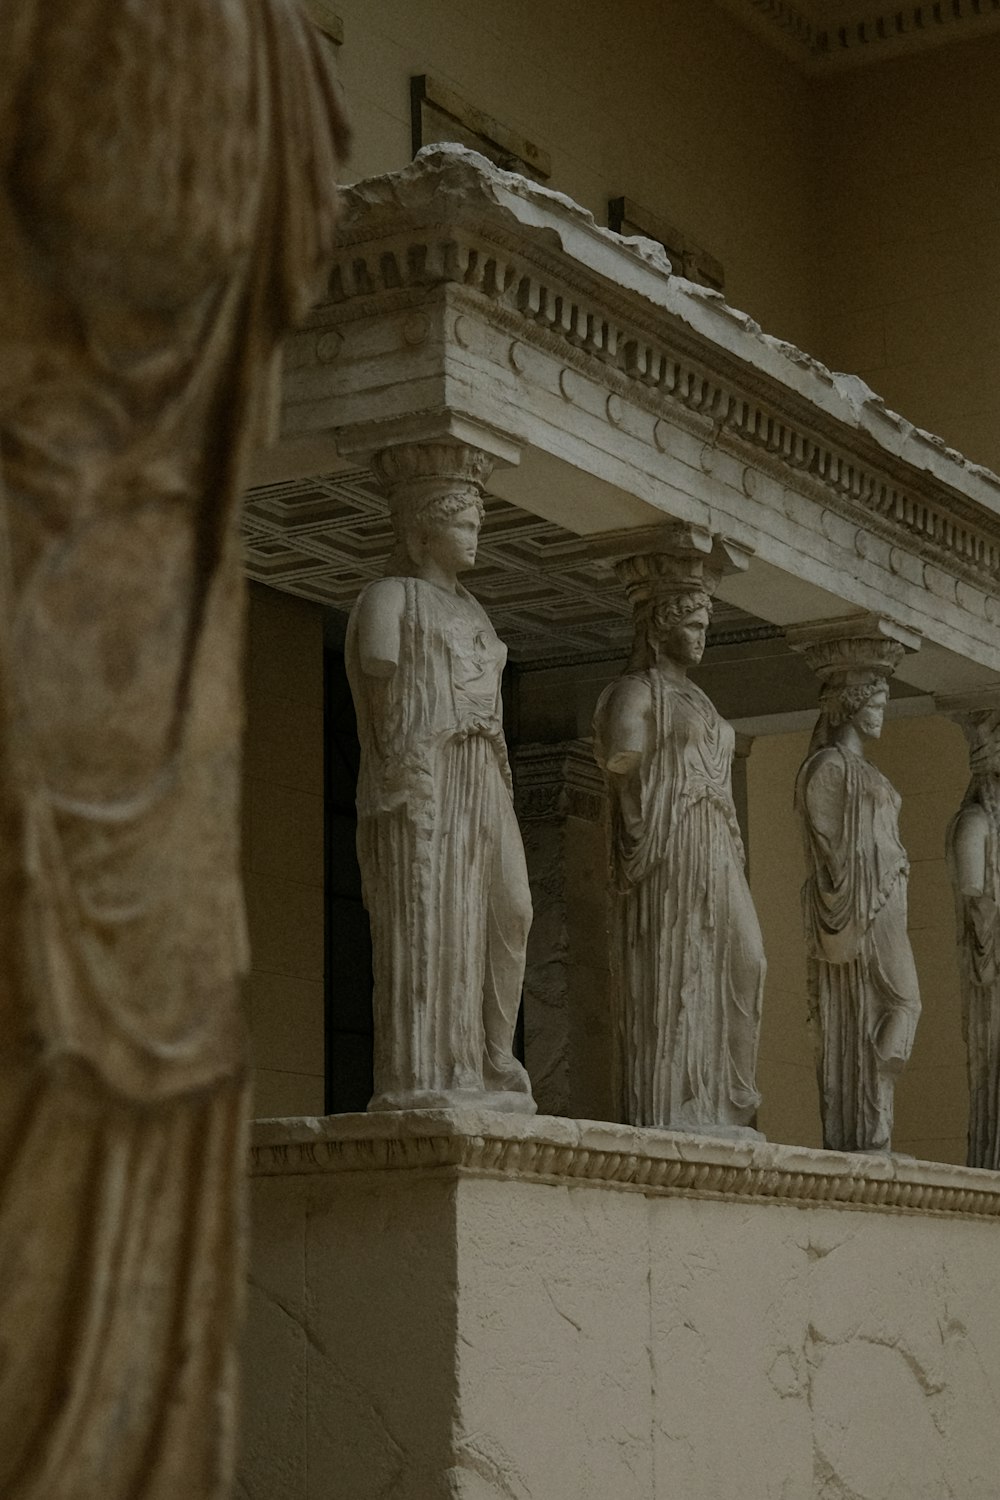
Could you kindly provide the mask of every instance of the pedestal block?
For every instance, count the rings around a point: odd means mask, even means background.
[[[566,1119],[429,1112],[264,1122],[253,1150],[253,1255],[245,1365],[245,1432],[240,1494],[247,1500],[548,1500],[802,1500],[811,1495],[863,1495],[885,1500],[994,1500],[1000,1445],[1000,1303],[994,1294],[1000,1239],[1000,1174],[905,1160],[702,1138]]]

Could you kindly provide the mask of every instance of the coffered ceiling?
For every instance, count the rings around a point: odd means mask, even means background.
[[[609,560],[593,557],[585,542],[566,529],[488,495],[476,569],[466,581],[488,611],[515,664],[617,659],[627,654],[631,639],[629,606]],[[246,573],[255,580],[347,613],[363,584],[382,576],[393,541],[386,505],[367,469],[322,477],[287,481],[250,490],[242,512]],[[716,604],[712,642],[726,644],[780,636],[781,631],[719,600]]]
[[[809,0],[715,0],[722,8],[795,61],[804,72],[817,72],[881,61],[908,52],[1000,31],[1000,0],[939,0],[935,3],[902,3],[898,0]]]

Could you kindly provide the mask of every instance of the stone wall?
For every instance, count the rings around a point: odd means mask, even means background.
[[[1000,253],[1000,202],[992,135],[1000,60],[1000,37],[980,37],[933,51],[835,75],[818,83],[820,171],[816,173],[815,228],[819,322],[813,352],[833,367],[859,373],[896,409],[981,463],[1000,469],[1000,449],[994,395],[1000,375],[1000,301],[994,292]]]
[[[254,1253],[246,1359],[246,1443],[240,1484],[243,1500],[492,1500],[705,1500],[864,1496],[877,1500],[993,1500],[996,1490],[1000,1309],[993,1293],[1000,1231],[1000,1175],[768,1145],[736,1146],[649,1131],[481,1116],[431,1115],[258,1126],[254,1184]]]
[[[258,1116],[308,1114],[323,1109],[323,925],[323,631],[321,607],[254,583],[250,587],[245,754],[243,860],[252,960],[248,997],[256,1075],[255,1111]]]

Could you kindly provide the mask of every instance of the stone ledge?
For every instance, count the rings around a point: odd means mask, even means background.
[[[556,1117],[523,1118],[472,1110],[350,1115],[260,1121],[254,1126],[250,1168],[253,1176],[285,1176],[387,1171],[413,1171],[462,1177],[507,1178],[552,1185],[594,1185],[663,1196],[782,1204],[982,1219],[1000,1219],[1000,1174],[954,1165],[872,1155],[856,1155],[764,1142],[735,1141]]]

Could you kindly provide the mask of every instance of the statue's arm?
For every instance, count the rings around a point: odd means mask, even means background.
[[[957,816],[952,839],[952,858],[955,884],[959,894],[966,898],[982,897],[986,891],[987,881],[986,861],[989,825],[987,815],[983,809],[974,803],[961,810]]]
[[[600,735],[605,769],[612,775],[628,776],[636,769],[648,747],[652,729],[652,697],[648,684],[639,678],[624,678],[616,685],[604,706]]]
[[[804,792],[805,805],[814,848],[834,875],[840,876],[847,854],[843,838],[844,820],[845,774],[842,759],[836,751],[820,751],[808,772]]]
[[[368,675],[381,678],[390,677],[398,665],[400,653],[401,628],[405,607],[405,584],[401,579],[392,578],[382,580],[370,587],[359,602],[357,621],[357,642],[359,659],[362,670]]]

